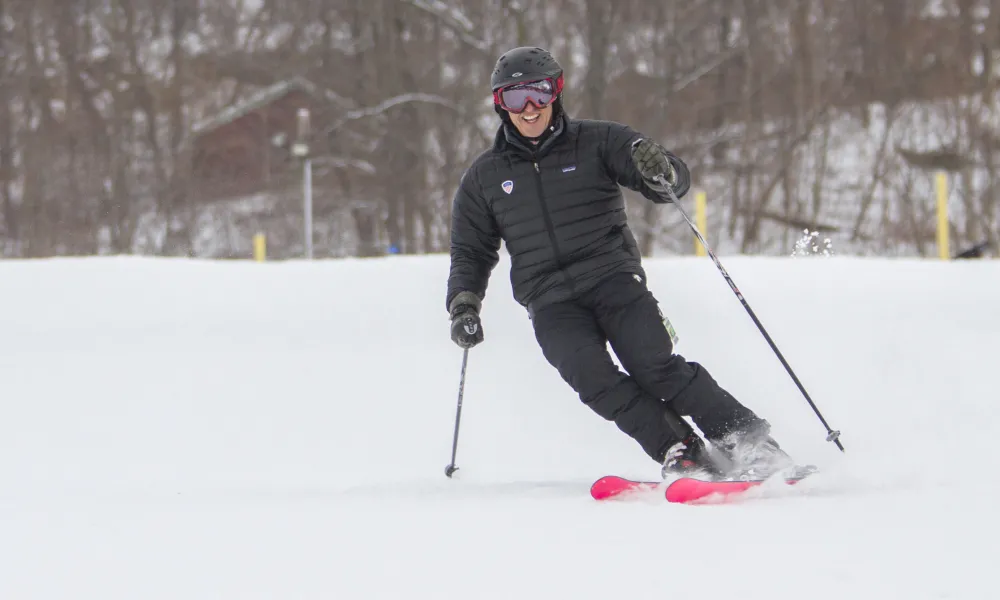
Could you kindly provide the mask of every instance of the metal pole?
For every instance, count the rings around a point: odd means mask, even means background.
[[[452,478],[454,473],[458,470],[456,463],[457,448],[462,407],[464,392],[466,373],[469,353],[469,349],[465,348],[463,356],[461,371],[454,429],[451,462],[446,466],[445,473],[447,477]]]
[[[313,257],[313,227],[312,222],[313,218],[312,201],[312,173],[311,154],[309,145],[310,133],[310,112],[308,108],[299,108],[297,115],[298,119],[297,126],[297,140],[293,147],[293,155],[303,160],[303,204],[304,222],[303,226],[304,248],[304,257],[310,261]]]
[[[950,260],[951,256],[949,244],[949,226],[948,203],[948,178],[947,174],[943,172],[938,172],[935,179],[937,202],[937,241],[939,253],[939,258],[943,260]]]
[[[310,157],[304,161],[304,220],[305,258],[309,260],[313,260],[313,228],[312,219],[313,215],[312,202],[312,166]]]

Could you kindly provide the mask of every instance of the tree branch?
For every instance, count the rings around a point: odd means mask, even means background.
[[[431,14],[456,33],[461,41],[475,49],[485,56],[489,55],[490,49],[487,43],[477,35],[474,23],[457,8],[449,6],[441,0],[399,0],[404,3],[408,4]]]
[[[331,135],[343,126],[352,121],[367,117],[376,116],[394,107],[411,102],[420,102],[436,104],[458,112],[454,103],[439,95],[416,92],[399,95],[389,98],[374,106],[347,111],[344,115],[326,130],[327,137]]]

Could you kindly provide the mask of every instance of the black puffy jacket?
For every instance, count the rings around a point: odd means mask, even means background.
[[[647,187],[631,159],[631,143],[644,136],[626,126],[608,121],[570,119],[563,114],[556,118],[555,130],[538,148],[532,148],[504,124],[499,128],[492,148],[481,154],[465,172],[453,201],[451,235],[451,264],[447,290],[446,307],[460,291],[470,291],[484,299],[491,270],[496,266],[501,239],[505,242],[512,262],[510,275],[515,299],[531,312],[547,304],[571,299],[613,273],[628,272],[645,277],[635,239],[627,224],[624,200],[619,186],[630,188],[657,203],[665,202],[660,195]],[[690,173],[684,162],[670,154],[678,178],[674,187],[678,198],[690,188]]]

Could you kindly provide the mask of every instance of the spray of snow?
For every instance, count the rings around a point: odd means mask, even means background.
[[[819,239],[820,233],[816,231],[811,231],[805,228],[801,237],[796,241],[791,256],[795,258],[808,257],[830,257],[834,255],[832,242],[829,238]]]

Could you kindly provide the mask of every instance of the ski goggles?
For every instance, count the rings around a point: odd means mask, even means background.
[[[539,109],[544,108],[553,102],[562,90],[563,80],[561,75],[556,81],[551,78],[528,82],[519,83],[504,87],[494,91],[494,103],[511,113],[519,114],[525,110],[529,102]]]

